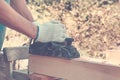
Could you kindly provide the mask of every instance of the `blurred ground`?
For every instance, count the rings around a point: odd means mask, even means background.
[[[56,2],[57,0],[50,3],[44,2],[44,3],[39,0],[33,0],[27,3],[29,4],[27,5],[33,16],[35,21],[42,23],[51,20],[58,20],[65,24],[67,29],[67,34],[68,34],[75,39],[73,44],[80,52],[82,56],[87,56],[97,58],[102,58],[104,59],[106,55],[103,51],[113,49],[120,46],[120,3],[116,1],[119,1],[117,0],[75,0],[68,2],[71,0],[64,1],[66,0],[62,0],[62,2]],[[4,47],[15,46],[20,46],[29,41],[28,37],[25,36],[19,33],[12,30],[8,29],[6,35],[5,41],[4,43]]]

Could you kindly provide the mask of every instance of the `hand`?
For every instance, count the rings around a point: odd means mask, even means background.
[[[40,24],[34,22],[33,24],[37,26],[38,28],[37,36],[36,37],[35,41],[38,42],[48,42],[52,41],[59,42],[64,42],[66,37],[66,32],[65,25],[64,25],[61,23],[57,21],[51,21],[46,23]]]

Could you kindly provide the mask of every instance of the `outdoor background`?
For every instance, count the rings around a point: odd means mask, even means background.
[[[42,23],[51,20],[58,20],[65,24],[67,29],[67,34],[74,38],[74,42],[73,45],[78,49],[81,54],[81,56],[86,56],[96,58],[101,58],[105,59],[106,58],[106,54],[102,51],[113,49],[119,47],[120,47],[120,4],[119,0],[27,0],[27,5],[33,16],[35,21]],[[3,48],[4,47],[14,47],[21,46],[29,41],[29,38],[24,35],[17,32],[13,30],[9,29],[7,29],[6,35]]]

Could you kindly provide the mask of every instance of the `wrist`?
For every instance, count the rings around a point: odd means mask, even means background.
[[[35,39],[37,34],[37,27],[34,25],[32,25],[33,33],[30,34],[32,34],[31,37],[33,39]]]

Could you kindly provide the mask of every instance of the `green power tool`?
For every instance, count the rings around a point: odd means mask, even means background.
[[[29,49],[29,53],[31,54],[44,56],[48,56],[62,58],[68,59],[79,58],[80,56],[80,54],[74,46],[72,46],[73,39],[71,38],[66,38],[65,42],[46,42],[48,43],[35,42],[31,43]]]

